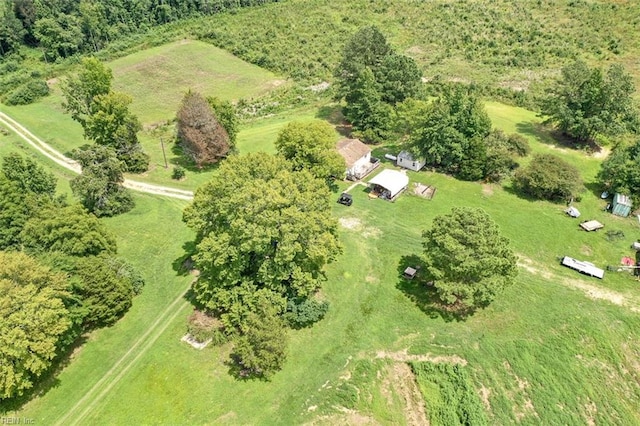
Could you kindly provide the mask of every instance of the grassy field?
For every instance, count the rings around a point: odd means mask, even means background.
[[[347,2],[319,0],[292,0],[271,4],[261,8],[241,10],[235,15],[219,15],[196,21],[192,24],[194,33],[248,61],[283,74],[315,82],[331,78],[346,40],[362,26],[375,25],[382,29],[394,47],[415,58],[428,77],[439,75],[444,77],[501,87],[520,89],[528,87],[530,83],[554,73],[565,63],[579,56],[593,63],[622,62],[640,82],[638,29],[640,6],[637,2],[617,1],[577,1],[569,0],[526,2],[503,0],[442,1],[420,2],[393,0],[373,4],[368,0],[358,0]]]
[[[604,233],[579,232],[578,222],[563,215],[563,205],[521,199],[508,187],[465,182],[426,171],[408,173],[411,181],[437,186],[435,199],[428,201],[408,193],[394,203],[368,199],[362,187],[353,188],[354,206],[334,205],[334,214],[340,219],[345,255],[328,268],[323,293],[332,305],[326,318],[311,329],[292,331],[288,360],[283,370],[270,382],[234,380],[227,372],[228,346],[198,351],[181,342],[189,309],[179,297],[191,278],[177,274],[174,267],[191,235],[179,221],[184,203],[138,195],[134,212],[105,221],[118,236],[120,253],[143,271],[148,285],[125,318],[113,327],[94,333],[45,394],[24,406],[17,414],[47,424],[129,424],[134,423],[259,424],[298,424],[309,420],[321,425],[375,421],[385,424],[403,424],[410,415],[398,384],[408,383],[395,366],[403,360],[463,360],[490,423],[634,424],[640,422],[636,404],[640,397],[638,357],[640,353],[640,294],[637,281],[624,273],[607,272],[602,282],[559,267],[558,256],[569,255],[603,266],[618,263],[622,255],[632,255],[628,245],[640,235],[637,220],[617,218],[601,211],[605,202],[589,191],[577,205],[585,218],[600,220],[607,229],[624,231],[625,239],[609,241]],[[512,242],[521,266],[517,283],[486,309],[462,322],[434,310],[418,281],[406,282],[399,275],[421,250],[420,234],[436,216],[460,205],[484,207]],[[534,152],[555,152],[579,167],[588,183],[593,181],[600,159],[551,144],[534,113],[491,102],[487,107],[495,125],[509,132],[519,131],[529,138]],[[269,128],[274,136],[286,120],[276,117],[249,128],[242,138],[244,149],[272,150]]]
[[[163,122],[174,118],[184,94],[189,90],[197,91],[206,96],[216,96],[224,100],[234,100],[259,96],[283,83],[276,75],[257,66],[248,63],[225,51],[203,42],[191,40],[180,41],[141,51],[113,61],[108,64],[113,70],[114,78],[113,89],[131,94],[134,99],[131,109],[145,125]]]

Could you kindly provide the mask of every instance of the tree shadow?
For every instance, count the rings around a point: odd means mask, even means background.
[[[406,255],[401,257],[397,270],[398,274],[398,280],[396,287],[421,310],[431,318],[441,318],[446,322],[466,320],[473,312],[472,310],[466,310],[462,311],[449,308],[441,303],[438,297],[436,289],[428,280],[424,278],[424,264],[421,258],[416,255]],[[405,278],[404,273],[407,267],[411,267],[418,270],[415,277],[411,279]]]
[[[26,390],[23,395],[8,399],[0,400],[0,414],[5,415],[9,413],[18,411],[28,402],[37,397],[41,397],[47,394],[52,389],[59,387],[61,382],[57,376],[72,362],[74,352],[83,346],[88,339],[87,334],[80,336],[60,354],[57,361],[53,363],[51,367],[37,379],[37,381],[33,388]]]
[[[185,276],[191,273],[195,270],[195,266],[192,257],[196,252],[196,247],[197,245],[195,241],[186,241],[182,246],[184,254],[179,257],[172,262],[172,269],[176,272],[178,276]]]
[[[585,151],[590,154],[598,153],[602,151],[602,147],[592,140],[586,141],[579,141],[566,135],[561,132],[541,123],[527,122],[521,122],[516,124],[516,128],[519,133],[535,137],[539,141],[545,144],[556,147],[574,150]]]
[[[245,368],[241,366],[239,360],[236,355],[231,353],[228,360],[223,363],[228,367],[228,374],[233,377],[238,381],[245,382],[269,382],[269,379],[261,375],[253,374]]]
[[[601,195],[605,190],[602,185],[598,182],[596,182],[592,181],[592,182],[585,183],[584,185],[588,192],[592,193],[595,196],[599,199],[601,199]],[[610,194],[610,197],[614,195]],[[602,200],[605,201],[605,199]]]
[[[352,132],[352,126],[345,118],[342,112],[342,107],[338,104],[333,104],[329,105],[326,105],[319,108],[315,115],[316,118],[327,121],[334,126],[336,130],[341,136],[350,137]]]
[[[168,163],[174,166],[178,166],[193,173],[203,173],[211,171],[216,169],[219,167],[220,161],[215,163],[206,165],[199,167],[190,159],[185,156],[182,149],[178,143],[173,142],[171,148],[171,152],[174,156],[168,159]]]

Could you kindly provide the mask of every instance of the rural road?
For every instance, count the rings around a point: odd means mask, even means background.
[[[15,133],[42,154],[59,165],[77,174],[81,173],[81,166],[74,160],[67,157],[33,134],[22,125],[12,118],[0,111],[0,123]],[[193,199],[193,192],[174,188],[155,185],[127,179],[126,178],[123,184],[126,188],[140,192],[180,199],[189,201]]]

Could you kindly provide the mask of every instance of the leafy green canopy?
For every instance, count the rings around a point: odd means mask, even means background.
[[[345,170],[345,161],[335,149],[336,133],[332,126],[325,122],[318,120],[306,122],[291,122],[281,131],[275,143],[276,151],[290,162],[292,170],[296,171],[303,170],[308,170],[314,177],[328,181],[337,177],[343,177]]]
[[[427,278],[433,282],[442,303],[463,312],[486,306],[505,288],[513,284],[517,275],[516,258],[507,239],[501,235],[498,227],[483,209],[465,207],[456,207],[448,214],[435,217],[431,228],[423,233],[424,258],[426,265]]]
[[[329,190],[323,181],[315,178],[307,171],[291,171],[286,159],[262,153],[255,153],[244,156],[234,156],[226,160],[211,181],[197,190],[192,204],[185,209],[183,219],[197,234],[197,253],[193,256],[200,275],[193,288],[197,301],[218,314],[227,327],[238,328],[247,313],[255,308],[257,294],[261,294],[282,312],[286,304],[286,297],[307,297],[319,287],[325,265],[334,260],[341,251],[337,236],[337,223],[330,213]]]
[[[599,68],[590,69],[583,61],[578,60],[562,69],[562,74],[552,87],[542,105],[542,113],[548,116],[546,122],[555,125],[563,133],[581,142],[603,137],[607,138],[630,131],[637,132],[639,127],[638,110],[632,98],[635,89],[631,75],[625,72],[623,67],[619,64],[612,64],[605,75]]]
[[[485,176],[486,146],[484,140],[491,132],[491,121],[478,97],[472,93],[470,89],[460,85],[456,85],[447,90],[427,108],[418,106],[415,110],[423,114],[422,116],[404,120],[415,125],[410,134],[408,144],[411,151],[426,159],[427,163],[467,180],[476,180]]]
[[[96,217],[88,212],[79,204],[65,207],[59,207],[44,209],[26,223],[20,235],[24,249],[38,253],[49,251],[56,251],[73,256],[85,256],[96,255],[102,252],[116,253],[116,242],[114,237]]]
[[[520,191],[535,198],[556,201],[566,201],[576,196],[585,189],[578,169],[558,157],[551,154],[539,154],[535,156],[527,167],[520,169],[515,173],[513,182],[515,187]]]
[[[63,274],[55,273],[39,264],[36,260],[22,253],[9,253],[0,251],[0,334],[0,400],[21,395],[26,390],[32,387],[34,383],[51,365],[59,350],[61,339],[71,325],[68,312],[61,299],[67,297],[66,290],[67,283]]]
[[[56,179],[52,174],[47,172],[34,161],[28,158],[23,158],[16,154],[10,154],[2,160],[2,171],[0,175],[0,249],[16,248],[20,247],[20,233],[28,220],[46,207],[61,204],[54,198]]]
[[[342,59],[335,72],[338,84],[338,96],[346,100],[344,111],[345,116],[365,140],[378,141],[385,139],[390,129],[393,106],[418,93],[421,81],[421,73],[413,59],[396,53],[392,50],[385,37],[377,28],[372,26],[360,29],[346,42]]]
[[[99,145],[88,146],[86,145],[81,148],[73,151],[73,157],[82,165],[82,173],[71,181],[71,188],[74,194],[86,209],[99,217],[106,216],[112,216],[126,212],[132,209],[134,205],[133,199],[128,191],[121,185],[124,181],[122,161],[118,160],[112,148]]]
[[[612,193],[617,192],[631,196],[635,202],[640,201],[640,139],[636,139],[636,141],[630,145],[621,144],[615,147],[607,158],[603,162],[597,177],[599,181],[606,189]]]

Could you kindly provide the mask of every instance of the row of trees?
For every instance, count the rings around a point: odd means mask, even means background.
[[[144,281],[137,271],[125,261],[116,256],[117,250],[115,238],[96,217],[79,205],[68,205],[64,199],[55,195],[56,179],[30,159],[12,154],[4,158],[0,175],[0,291],[0,314],[3,318],[0,327],[0,368],[0,400],[18,396],[36,384],[38,380],[82,333],[100,327],[112,324],[131,307],[133,295],[141,291]]]
[[[136,0],[88,0],[76,1],[54,0],[45,1],[33,0],[1,0],[0,5],[0,57],[19,50],[22,45],[41,48],[47,61],[64,58],[77,53],[97,51],[121,36],[139,32],[157,25],[189,17],[215,14],[227,10],[269,3],[272,0],[192,0],[188,1]]]

